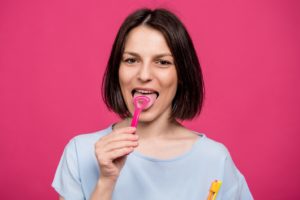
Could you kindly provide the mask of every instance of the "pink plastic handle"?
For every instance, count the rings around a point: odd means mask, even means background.
[[[134,114],[131,124],[132,127],[137,127],[139,116],[142,110],[143,109],[136,108],[134,112]]]

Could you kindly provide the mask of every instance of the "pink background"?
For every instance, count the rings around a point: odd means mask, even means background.
[[[163,6],[175,11],[186,25],[194,41],[203,68],[207,93],[205,105],[202,115],[195,121],[184,123],[189,127],[199,132],[205,132],[208,136],[225,144],[229,149],[236,164],[245,176],[255,199],[300,199],[300,194],[298,184],[300,176],[299,134],[300,130],[300,101],[299,86],[300,82],[299,5],[298,1],[269,1],[265,0],[239,1],[204,0],[200,1],[174,0],[160,1],[138,0],[110,1],[88,0],[57,0],[47,1],[33,0],[29,1],[12,0],[0,2],[0,154],[1,162],[0,195],[1,199],[56,199],[57,195],[50,186],[57,165],[65,144],[75,135],[105,128],[118,119],[113,113],[108,113],[100,97],[100,89],[101,79],[116,32],[125,16],[130,12],[142,6]]]

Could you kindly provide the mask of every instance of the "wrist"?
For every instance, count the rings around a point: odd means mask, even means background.
[[[100,176],[98,180],[97,185],[101,186],[110,187],[114,187],[116,183],[117,179],[118,178],[112,178],[104,177]]]
[[[113,191],[115,186],[116,182],[115,180],[103,177],[100,177],[97,183],[93,193],[91,197],[91,200],[100,200],[98,199],[105,200],[111,200]]]

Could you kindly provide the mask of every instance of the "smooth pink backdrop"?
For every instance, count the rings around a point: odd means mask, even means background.
[[[202,66],[205,78],[207,95],[202,115],[194,121],[184,123],[189,127],[225,144],[229,149],[236,164],[245,176],[255,199],[279,200],[284,199],[300,199],[300,194],[298,185],[300,174],[299,135],[300,131],[299,56],[300,48],[299,41],[299,1],[269,1],[265,0],[237,1],[206,0],[201,1],[173,0],[160,1],[136,0],[110,1],[88,0],[57,0],[47,1],[33,0],[29,1],[11,0],[0,2],[0,152],[1,163],[0,194],[1,199],[56,199],[57,195],[50,186],[60,157],[65,144],[75,135],[105,128],[117,120],[116,116],[108,112],[100,97],[101,79],[116,32],[125,16],[136,8],[162,6],[172,9],[185,23],[194,41]]]

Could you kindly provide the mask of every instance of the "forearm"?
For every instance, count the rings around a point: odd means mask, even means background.
[[[116,182],[111,180],[107,180],[102,178],[100,178],[97,183],[97,185],[96,185],[92,195],[90,199],[91,200],[110,200],[112,199],[112,195]]]

